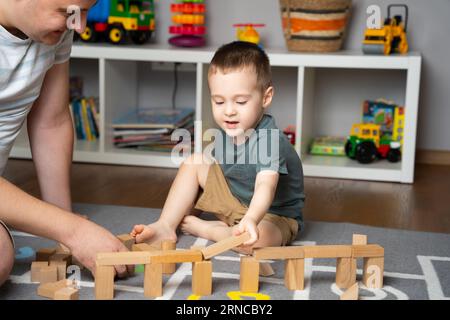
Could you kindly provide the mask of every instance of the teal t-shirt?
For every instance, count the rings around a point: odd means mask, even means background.
[[[244,204],[249,207],[254,192],[256,176],[261,170],[270,170],[278,172],[280,175],[274,199],[268,212],[282,216],[293,218],[298,222],[300,228],[303,229],[303,210],[305,198],[304,192],[303,173],[301,161],[296,151],[282,131],[278,129],[272,116],[265,114],[256,127],[248,136],[246,142],[236,146],[231,138],[221,129],[223,139],[215,139],[213,155],[221,167],[232,194]]]

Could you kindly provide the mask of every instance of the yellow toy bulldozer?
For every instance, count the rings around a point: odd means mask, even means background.
[[[366,29],[365,36],[363,43],[363,52],[366,54],[383,54],[388,55],[391,53],[399,53],[403,54],[408,52],[408,44],[406,35],[408,18],[408,9],[407,5],[393,5],[388,5],[388,16],[385,20],[384,25],[381,29]],[[394,7],[401,7],[405,9],[405,13],[404,18],[400,15],[391,16],[391,9]]]

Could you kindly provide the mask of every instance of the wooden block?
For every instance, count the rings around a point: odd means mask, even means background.
[[[275,273],[270,263],[266,262],[260,262],[259,275],[262,276],[266,277],[274,275]]]
[[[192,272],[192,294],[200,296],[208,296],[212,294],[212,261],[201,261],[199,262],[194,262]]]
[[[67,266],[67,262],[65,261],[50,261],[50,266],[56,266],[57,270],[57,279],[58,281],[66,279]]]
[[[203,261],[202,251],[198,250],[169,250],[165,251],[160,251],[160,253],[156,254],[151,257],[151,263],[175,263],[192,262]]]
[[[289,259],[285,261],[285,285],[288,290],[304,290],[304,259]]]
[[[151,263],[145,265],[144,274],[144,296],[149,298],[154,297],[159,297],[163,295],[162,288],[163,275],[162,272],[162,263]]]
[[[56,253],[62,253],[71,254],[70,249],[64,245],[60,243],[59,243],[57,247],[56,248]]]
[[[118,252],[102,253],[98,253],[96,261],[97,265],[104,266],[127,265],[147,264],[150,263],[150,258],[153,253],[146,251],[136,251],[134,252]]]
[[[270,259],[275,260],[295,259],[300,258],[304,258],[304,250],[302,246],[286,246],[284,247],[270,247],[260,248],[253,250],[253,256],[258,260]]]
[[[355,284],[356,280],[356,259],[352,258],[338,258],[336,268],[336,284],[339,288],[344,289],[348,288]]]
[[[355,258],[359,258],[378,257],[383,257],[384,255],[384,248],[376,244],[372,244],[368,245],[352,245],[352,257]]]
[[[355,245],[366,245],[367,243],[367,235],[357,234],[353,234],[352,240],[352,244]]]
[[[117,237],[124,245],[128,250],[132,250],[133,243],[134,245],[135,243],[135,238],[128,234],[120,234],[122,235],[117,235]]]
[[[39,249],[36,253],[36,261],[49,261],[50,257],[54,254],[56,253],[56,248],[41,248],[43,249]]]
[[[55,292],[54,297],[55,300],[78,300],[79,298],[79,290],[71,287],[67,287],[59,289]]]
[[[358,283],[354,283],[351,287],[340,296],[340,300],[358,300],[359,290],[359,288]]]
[[[259,261],[254,258],[255,257],[249,256],[242,256],[240,260],[240,291],[246,293],[257,293],[259,288]]]
[[[250,234],[246,232],[238,236],[233,236],[223,240],[215,243],[215,244],[209,246],[202,250],[202,253],[205,260],[209,259],[224,252],[234,248],[249,240],[250,238]]]
[[[363,281],[364,285],[368,288],[372,288],[379,289],[383,287],[384,263],[384,257],[370,257],[364,259],[363,272]]]
[[[46,267],[48,266],[48,262],[44,261],[36,261],[31,263],[31,282],[40,282],[40,271],[42,267]]]
[[[176,248],[176,241],[173,241],[167,240],[162,242],[162,251],[175,250]],[[164,264],[163,265],[163,274],[173,274],[176,270],[176,264],[174,263],[166,263]]]
[[[318,245],[316,246],[303,246],[304,252],[304,258],[343,258],[352,257],[352,245]]]
[[[141,243],[137,244],[133,244],[131,250],[134,251],[154,251],[159,250],[154,247],[146,243]]]
[[[95,272],[95,296],[97,300],[110,300],[114,298],[114,266],[103,266],[97,265]]]
[[[65,261],[67,262],[67,266],[72,265],[72,256],[70,253],[56,252],[56,253],[51,256],[50,255],[49,261]]]
[[[51,282],[56,282],[58,279],[58,274],[57,267],[55,266],[44,266],[39,269],[38,283],[39,281],[42,285],[43,284]]]
[[[63,288],[70,286],[71,282],[72,281],[66,280],[62,280],[60,281],[42,284],[38,287],[37,294],[40,296],[45,297],[50,299],[54,299],[55,293],[57,291]]]

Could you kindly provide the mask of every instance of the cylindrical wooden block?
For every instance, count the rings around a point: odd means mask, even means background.
[[[242,256],[240,264],[240,291],[247,293],[257,293],[259,289],[259,261],[254,258],[250,256]]]
[[[163,271],[162,273],[163,265],[160,263],[145,264],[144,277],[144,297],[159,297],[163,295],[162,288],[162,277]]]

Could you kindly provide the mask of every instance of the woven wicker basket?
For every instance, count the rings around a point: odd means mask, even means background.
[[[288,49],[292,51],[311,52],[329,52],[341,50],[351,6],[351,0],[280,0],[280,5],[283,25],[283,29]]]

